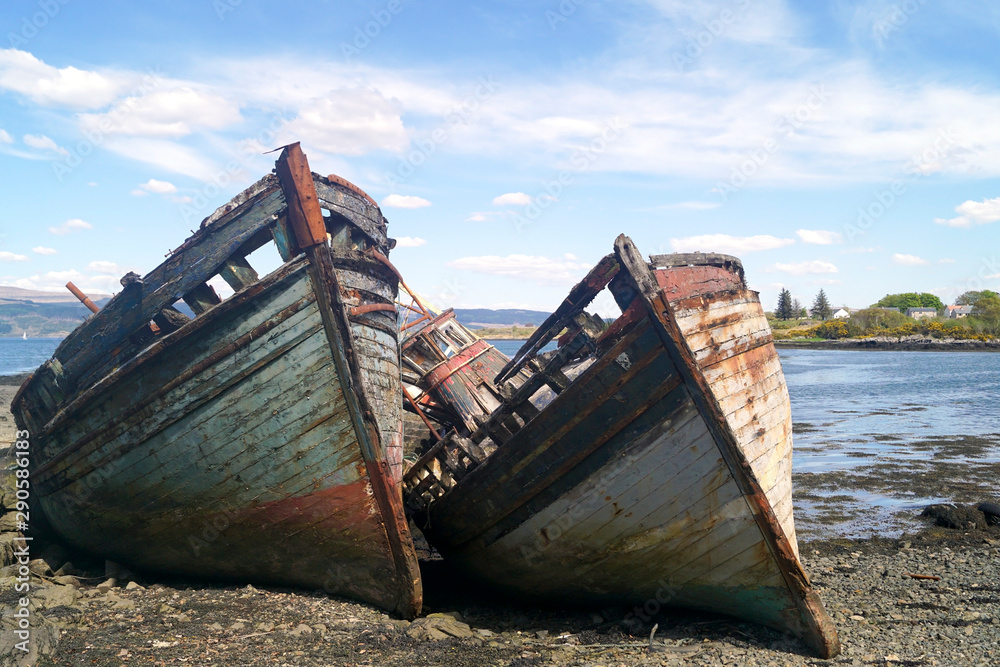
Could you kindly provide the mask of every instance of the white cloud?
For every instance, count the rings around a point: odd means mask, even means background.
[[[935,223],[953,227],[968,228],[974,225],[982,225],[1000,221],[1000,197],[990,199],[985,199],[980,202],[969,200],[954,208],[960,215],[951,219],[937,218],[933,219]]]
[[[109,261],[98,260],[89,263],[87,268],[91,271],[100,274],[124,275],[126,272],[121,266],[116,263]]]
[[[777,263],[773,266],[776,270],[795,275],[822,274],[838,273],[838,268],[833,264],[827,261],[819,260],[812,260],[795,263]]]
[[[80,219],[70,219],[61,225],[49,228],[50,233],[61,236],[69,234],[76,230],[87,230],[92,229],[92,225]]]
[[[9,133],[2,129],[0,129],[0,143],[12,143],[13,139]]]
[[[516,192],[512,193],[507,193],[494,198],[492,203],[497,206],[526,206],[532,203],[533,199],[530,195],[520,192]]]
[[[170,182],[151,179],[145,183],[139,185],[137,189],[132,190],[131,193],[136,196],[142,196],[148,193],[165,194],[177,193],[177,187]]]
[[[892,255],[892,261],[896,264],[906,266],[915,266],[928,264],[928,261],[918,256],[907,254],[896,253]]]
[[[794,239],[779,238],[769,235],[759,235],[747,237],[740,237],[724,234],[705,235],[670,239],[671,246],[675,252],[695,252],[699,251],[738,254],[781,248],[795,243]]]
[[[837,232],[821,230],[809,230],[801,229],[796,231],[796,234],[803,243],[808,244],[826,245],[842,243],[842,235]]]
[[[395,208],[412,209],[427,207],[433,205],[429,200],[416,196],[407,196],[395,194],[390,194],[382,200],[381,205],[385,207]]]
[[[468,222],[483,222],[504,215],[504,212],[494,211],[477,211],[471,213],[469,217],[465,219]]]
[[[67,294],[65,284],[71,281],[85,293],[92,297],[102,296],[120,290],[121,286],[116,277],[110,276],[88,276],[76,270],[66,270],[64,271],[51,271],[46,273],[8,281],[10,285],[24,289],[63,293]]]
[[[40,255],[52,255],[57,254],[57,250],[48,247],[42,246],[39,246],[32,248],[33,252]]]
[[[5,262],[14,262],[27,261],[29,258],[25,255],[17,254],[7,251],[0,251],[0,261]]]
[[[565,258],[559,259],[516,254],[505,257],[489,256],[467,257],[448,262],[448,267],[491,275],[510,277],[546,284],[571,284],[580,279],[591,265]]]
[[[56,142],[49,137],[44,135],[37,135],[25,134],[23,138],[24,143],[29,146],[41,150],[46,150],[54,152],[61,155],[68,155],[68,151],[56,144]]]
[[[214,162],[197,150],[173,141],[140,137],[109,136],[101,146],[127,158],[147,163],[163,170],[184,175],[207,182],[219,176],[220,172],[229,173],[216,166]],[[237,170],[236,174],[230,174],[235,181],[245,175],[245,171]],[[247,175],[245,180],[249,181],[252,177]]]
[[[409,138],[401,117],[402,109],[397,100],[387,98],[375,89],[343,88],[329,91],[324,97],[302,101],[298,106],[298,116],[286,124],[281,131],[282,143],[301,140],[302,144],[310,149],[338,155],[359,156],[377,150],[385,150],[399,152],[409,147]]]
[[[100,108],[110,104],[128,84],[127,77],[111,74],[106,74],[69,67],[60,69],[46,64],[30,53],[14,49],[0,49],[0,88],[20,93],[41,106],[62,106],[79,109]]]
[[[117,134],[155,137],[180,138],[200,129],[223,129],[242,121],[239,105],[233,101],[215,93],[199,91],[187,86],[183,86],[169,90],[156,90],[140,96],[123,98],[108,111],[100,114],[82,114],[79,118],[81,128],[106,134]]]
[[[417,237],[411,237],[405,236],[396,238],[396,248],[410,248],[423,246],[427,243],[425,239]]]

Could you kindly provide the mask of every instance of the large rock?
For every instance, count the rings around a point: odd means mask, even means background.
[[[475,638],[476,636],[470,626],[458,620],[460,616],[456,613],[435,613],[412,622],[406,632],[407,635],[419,641],[436,641],[454,638],[461,639]]]
[[[942,504],[934,504],[924,509],[921,516],[933,519],[936,525],[950,529],[963,530],[985,530],[987,526],[985,515],[975,507],[958,505]]]
[[[70,606],[74,604],[79,597],[79,593],[77,589],[72,586],[66,585],[58,585],[41,588],[35,588],[32,594],[32,599],[39,607],[46,608],[52,608],[62,606]]]

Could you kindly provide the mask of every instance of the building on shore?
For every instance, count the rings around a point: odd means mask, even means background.
[[[950,305],[946,307],[945,316],[950,319],[960,319],[971,315],[973,309],[972,306],[964,305]]]
[[[918,308],[908,308],[905,314],[909,317],[916,319],[928,319],[936,317],[938,313],[937,309],[931,308],[920,307]]]

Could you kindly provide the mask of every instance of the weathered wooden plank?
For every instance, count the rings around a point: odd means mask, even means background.
[[[185,375],[200,374],[214,367],[221,373],[230,367],[229,355],[213,350],[213,337],[203,337],[188,341],[197,330],[188,329],[164,340],[163,344],[177,348],[173,358],[177,365],[167,368],[157,367],[162,377],[148,373],[136,374],[135,370],[150,360],[138,357],[116,374],[132,387],[124,393],[121,405],[128,406],[128,415],[119,415],[120,407],[111,407],[105,400],[90,405],[82,421],[86,424],[79,436],[69,436],[49,462],[36,468],[35,473],[43,480],[47,469],[58,463],[59,459],[71,455],[72,449],[82,449],[81,455],[87,455],[86,442],[98,442],[108,428],[121,430],[152,412],[163,418],[177,413],[144,406],[151,398],[138,398],[147,395],[145,387],[150,386],[162,394],[173,391],[172,386],[182,383]],[[267,289],[257,297],[244,326],[247,331],[254,331],[278,322],[265,307],[270,305],[287,319],[297,322],[308,315],[302,312],[310,307],[312,297],[305,287],[304,274],[300,266],[271,283]],[[119,379],[112,376],[105,379],[94,391],[106,385],[110,388]],[[238,297],[227,303],[229,307],[244,308],[242,300]],[[249,335],[247,345],[259,345],[261,337]],[[198,318],[191,324],[210,325],[213,320]],[[184,397],[175,393],[171,399],[175,402]],[[221,315],[223,311],[216,311],[206,319]],[[213,385],[207,382],[202,390],[210,390]],[[63,438],[63,433],[55,433],[55,438]],[[176,367],[186,369],[178,375]],[[152,360],[156,353],[150,350]],[[205,369],[197,369],[207,364]]]
[[[386,248],[388,244],[385,221],[383,217],[379,214],[378,209],[345,188],[314,173],[314,179],[318,196],[323,207],[344,217],[361,230],[381,248]]]
[[[292,231],[289,226],[286,215],[281,215],[276,218],[270,227],[272,237],[278,250],[279,254],[284,262],[289,262],[300,253]]]
[[[288,368],[280,364],[270,363],[284,356],[289,350],[269,350],[262,362],[244,362],[225,373],[199,383],[197,376],[189,383],[176,388],[176,401],[172,395],[161,398],[163,407],[139,416],[128,415],[129,424],[117,431],[118,435],[102,440],[101,449],[103,457],[79,454],[67,463],[61,474],[71,479],[112,467],[121,475],[130,476],[131,451],[141,444],[143,452],[153,452],[157,456],[148,463],[153,474],[180,456],[182,468],[194,456],[201,458],[221,448],[225,442],[225,427],[222,421],[211,422],[212,407],[231,415],[236,427],[246,421],[240,406],[247,397],[241,392],[231,390],[252,375],[258,382],[274,384]],[[280,387],[268,390],[271,395],[259,396],[275,403],[273,410],[282,409],[281,400],[295,400],[296,393],[284,391]],[[185,435],[197,428],[206,412],[212,434],[195,441],[186,440]],[[282,420],[280,413],[262,418],[265,423]],[[214,446],[214,450],[200,448],[205,441]],[[147,481],[137,477],[138,486],[145,487]],[[120,406],[124,404],[111,397],[110,404]],[[136,433],[143,435],[139,444],[134,441]],[[228,461],[231,452],[223,456],[220,463]],[[191,415],[190,422],[179,417]],[[314,327],[309,335],[315,337],[316,331]]]
[[[452,541],[460,544],[473,535],[483,533],[549,486],[645,412],[649,404],[653,404],[675,388],[677,383],[663,384],[663,380],[671,374],[660,355],[650,348],[636,347],[637,336],[623,340],[621,350],[632,360],[627,371],[614,361],[619,355],[607,355],[606,359],[593,365],[578,382],[554,400],[548,409],[551,414],[559,415],[561,404],[578,406],[562,414],[570,414],[569,418],[558,417],[544,421],[535,419],[530,438],[521,433],[498,450],[491,458],[505,464],[480,467],[469,476],[477,481],[456,488],[451,495],[455,498],[448,506],[456,508],[446,514],[431,514],[441,517]],[[481,493],[496,500],[499,509],[486,519],[484,509],[458,503],[461,496]],[[631,406],[631,412],[623,413],[620,402],[608,403],[613,395]],[[587,443],[585,447],[552,447],[557,442]],[[642,371],[644,382],[632,382]]]
[[[573,517],[572,526],[559,525],[561,536],[567,540],[566,544],[585,541],[588,535],[600,535],[611,538],[616,536],[607,529],[618,517],[615,506],[628,509],[634,525],[645,520],[644,507],[653,512],[653,497],[664,488],[674,489],[678,497],[683,496],[687,488],[679,484],[678,477],[685,474],[695,478],[697,471],[709,471],[714,453],[714,445],[704,438],[704,423],[688,409],[675,424],[666,422],[641,437],[649,443],[636,443],[626,448],[628,454],[613,460],[611,464],[552,503],[545,510],[528,519],[510,535],[521,535],[512,539],[530,539],[531,534],[536,536],[559,517]],[[629,529],[630,522],[626,519],[617,523],[617,528],[623,532]],[[646,500],[650,505],[641,505]]]
[[[745,317],[734,322],[723,324],[717,327],[709,329],[700,328],[685,336],[692,352],[698,360],[707,355],[701,352],[708,350],[715,352],[732,348],[738,340],[761,337],[765,335],[770,336],[770,329],[766,321],[761,318],[749,318]],[[727,356],[735,356],[731,354]]]
[[[206,283],[201,283],[182,296],[183,301],[189,306],[197,317],[222,301],[215,291],[213,287]]]
[[[721,408],[727,419],[739,411],[756,412],[758,402],[773,392],[783,390],[787,393],[783,375],[778,373],[773,373],[760,381],[753,386],[742,391],[724,398],[716,396]],[[734,420],[734,424],[739,422]]]
[[[244,257],[234,256],[228,259],[222,266],[220,270],[220,275],[236,293],[256,282],[259,278],[258,274]]]

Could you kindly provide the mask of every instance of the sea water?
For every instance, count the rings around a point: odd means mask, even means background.
[[[0,337],[0,375],[10,375],[34,371],[39,366],[51,357],[57,346],[61,342],[62,338],[43,337],[23,339],[19,337]]]

